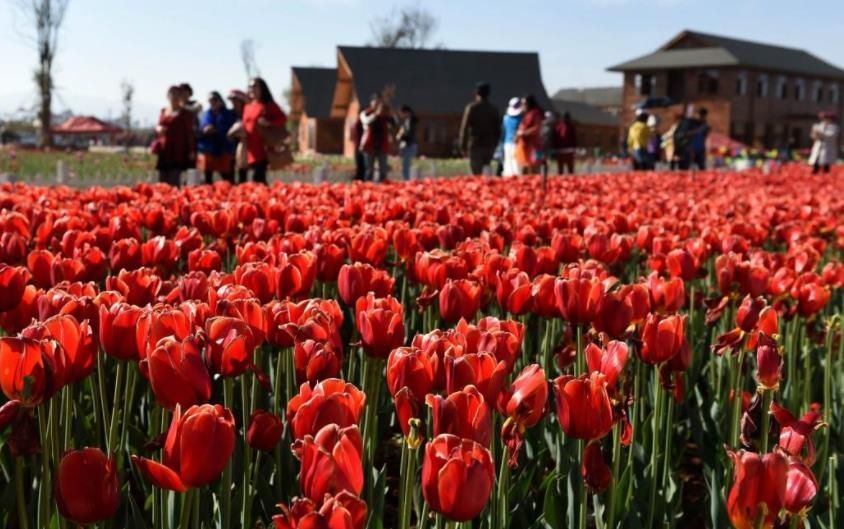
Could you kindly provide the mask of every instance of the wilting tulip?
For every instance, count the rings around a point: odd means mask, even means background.
[[[22,267],[12,267],[5,264],[0,264],[0,292],[2,292],[2,296],[0,296],[0,313],[12,309],[19,304],[23,296],[26,284],[30,277],[29,271]]]
[[[771,529],[783,504],[786,486],[788,463],[785,457],[776,452],[763,455],[742,450],[737,453],[728,452],[735,466],[735,477],[727,501],[727,510],[729,518],[736,529],[755,529],[760,527]],[[756,522],[761,520],[761,525]]]
[[[545,372],[538,364],[532,364],[525,367],[512,383],[509,389],[503,392],[500,397],[498,407],[501,412],[507,417],[514,420],[522,429],[534,426],[544,415],[546,405],[548,397],[548,383],[546,379]]]
[[[453,280],[446,280],[446,281],[439,294],[439,301],[440,313],[443,319],[447,322],[458,322],[461,318],[471,321],[480,308],[481,300],[482,288],[477,282],[465,279]]]
[[[808,465],[814,464],[816,453],[814,442],[812,437],[815,431],[826,425],[822,420],[822,415],[820,411],[820,406],[816,403],[812,404],[807,412],[798,419],[787,409],[774,401],[771,405],[770,411],[780,427],[779,447],[789,455],[800,458]]]
[[[442,434],[430,441],[425,448],[422,472],[422,490],[425,500],[434,512],[439,513],[452,521],[468,521],[479,515],[487,504],[493,486],[495,473],[490,452],[479,443],[448,434]]]
[[[753,331],[759,321],[760,315],[762,311],[766,306],[766,300],[760,297],[754,298],[746,295],[736,312],[736,323],[739,328],[746,333]]]
[[[582,477],[587,486],[592,490],[599,493],[607,489],[612,479],[612,472],[603,455],[600,442],[596,441],[592,441],[587,444],[582,455],[581,472]]]
[[[435,359],[425,354],[421,349],[414,347],[400,347],[393,350],[389,356],[386,369],[386,380],[389,391],[394,396],[404,387],[408,387],[416,399],[420,401],[433,390],[434,378]]]
[[[283,434],[284,428],[281,418],[277,415],[262,409],[255,409],[251,414],[246,434],[246,439],[249,445],[254,449],[268,452],[274,450],[280,441]]]
[[[778,349],[775,344],[771,345],[765,344],[758,347],[756,351],[757,371],[755,376],[760,388],[768,390],[776,390],[779,386],[782,375],[783,360]]]
[[[322,342],[308,339],[296,342],[293,350],[297,382],[301,384],[303,382],[315,383],[338,375],[343,364],[343,352],[335,347],[331,341]],[[278,354],[290,354],[287,352],[282,352]]]
[[[22,337],[1,337],[0,342],[0,387],[8,399],[18,401],[24,407],[34,407],[51,398],[62,386],[64,382],[66,363],[63,349],[55,340],[49,339],[40,340]]]
[[[253,364],[254,351],[257,345],[250,326],[242,320],[229,317],[215,317],[206,320],[207,347],[206,359],[212,371],[223,376],[237,376],[247,371]]]
[[[84,448],[69,451],[63,456],[56,470],[55,483],[55,493],[57,506],[62,516],[79,524],[86,525],[109,519],[116,513],[120,504],[120,495],[116,459],[107,457],[99,448]]]
[[[794,516],[804,517],[811,506],[819,490],[819,485],[815,476],[811,469],[797,458],[790,458],[786,479],[786,483],[785,492],[783,500],[783,506],[786,511]]]
[[[106,354],[122,360],[140,360],[140,355],[136,338],[136,326],[143,313],[141,308],[120,301],[109,307],[101,306],[99,310],[100,315],[99,330],[100,344]]]
[[[599,372],[605,375],[608,388],[615,388],[622,372],[623,372],[628,358],[628,348],[627,343],[613,340],[608,343],[604,349],[592,343],[588,344],[585,350],[585,355],[589,372]]]
[[[613,426],[613,416],[611,404],[606,387],[606,376],[598,372],[593,372],[589,375],[584,374],[577,378],[570,376],[561,376],[553,381],[559,422],[566,435],[573,438],[589,440],[599,439],[607,435]]]
[[[431,408],[433,435],[452,434],[458,437],[472,440],[486,447],[490,446],[492,428],[490,407],[485,401],[483,396],[475,387],[470,385],[445,397],[438,395],[430,394],[425,397],[427,405]]]
[[[167,337],[158,342],[155,348],[140,363],[141,372],[148,378],[153,393],[162,407],[171,410],[178,405],[184,408],[207,402],[211,395],[211,379],[202,357],[201,344],[197,338],[189,337],[181,341],[171,337]]]
[[[374,268],[370,265],[362,263],[344,264],[340,269],[337,281],[340,298],[347,306],[354,306],[358,299],[365,296],[370,292],[374,293],[375,297],[380,298],[389,296],[392,292],[395,280],[385,271]]]
[[[592,322],[595,318],[604,293],[604,284],[596,278],[589,279],[582,277],[573,279],[557,279],[555,283],[555,296],[558,309],[563,318],[573,325],[584,325]]]
[[[315,435],[325,426],[331,424],[337,425],[341,428],[357,424],[362,414],[366,400],[366,395],[355,386],[340,379],[325,379],[312,387],[307,383],[303,383],[300,388],[299,394],[292,397],[287,406],[287,420],[293,439],[302,439],[307,435]]]
[[[132,455],[132,461],[154,485],[165,489],[184,492],[190,487],[199,487],[210,483],[219,477],[231,457],[235,443],[235,422],[232,412],[220,405],[205,404],[200,406],[193,406],[183,413],[178,404],[173,415],[164,446],[162,463]]]
[[[365,352],[370,356],[378,358],[386,358],[390,351],[403,345],[405,340],[404,308],[399,301],[390,296],[383,298],[376,298],[371,292],[364,297],[358,298],[355,307],[357,329],[358,329]]]
[[[295,498],[290,507],[282,504],[278,506],[284,513],[273,516],[273,529],[363,529],[366,521],[367,508],[366,503],[353,494],[345,490],[335,495],[325,498],[319,508],[317,503],[307,498]]]
[[[294,444],[294,451],[301,463],[299,478],[300,487],[304,495],[314,501],[322,501],[326,494],[337,494],[345,490],[357,495],[363,490],[364,478],[361,459],[363,451],[361,435],[356,425],[342,428],[335,424],[327,424],[315,435],[308,435]]]
[[[649,364],[660,364],[669,360],[683,352],[683,348],[689,348],[685,336],[685,329],[686,315],[675,315],[666,317],[652,312],[647,318],[641,334],[642,344],[640,351],[640,356],[643,361]]]

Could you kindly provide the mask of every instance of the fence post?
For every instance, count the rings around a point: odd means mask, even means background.
[[[56,163],[56,174],[55,183],[59,185],[64,184],[67,178],[67,168],[65,160],[59,159]]]

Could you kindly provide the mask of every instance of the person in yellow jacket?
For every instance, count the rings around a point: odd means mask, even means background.
[[[635,120],[628,130],[627,140],[628,144],[628,151],[633,158],[633,170],[647,170],[650,166],[650,156],[647,149],[651,134],[651,128],[647,125],[648,113],[642,112],[637,114]]]

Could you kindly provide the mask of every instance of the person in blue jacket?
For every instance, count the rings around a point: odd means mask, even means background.
[[[237,120],[236,116],[233,111],[227,108],[224,100],[218,91],[212,91],[209,96],[209,108],[202,115],[199,127],[199,138],[197,144],[198,155],[197,160],[197,169],[203,171],[206,184],[212,184],[214,172],[219,173],[222,179],[233,183],[233,158],[236,144],[229,139],[227,134]]]

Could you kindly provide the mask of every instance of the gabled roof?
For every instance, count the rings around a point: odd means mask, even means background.
[[[336,68],[304,67],[293,67],[292,70],[302,88],[304,103],[304,111],[309,117],[324,118],[330,117],[337,77]]]
[[[844,70],[833,65],[804,50],[685,30],[654,52],[609,68],[610,71],[619,71],[665,69],[694,67],[740,66],[805,75],[836,78],[844,78]]]
[[[553,100],[579,102],[601,107],[618,106],[622,105],[622,88],[619,86],[608,86],[606,87],[572,88],[560,88],[552,97]]]
[[[577,123],[589,125],[594,125],[617,126],[619,122],[617,117],[591,105],[585,103],[574,101],[568,101],[554,98],[552,102],[554,109],[561,115],[567,112],[571,115],[572,120]]]
[[[365,100],[373,93],[379,93],[390,84],[395,86],[394,104],[408,104],[417,112],[440,113],[446,114],[462,112],[465,106],[472,98],[476,84],[482,80],[491,84],[491,101],[503,111],[510,97],[532,93],[543,108],[550,108],[550,101],[542,82],[538,54],[534,53],[474,51],[339,46],[338,52],[351,71],[355,92],[360,100]]]
[[[52,132],[58,134],[92,134],[115,133],[120,133],[123,129],[92,116],[72,116],[58,126],[52,128]]]

